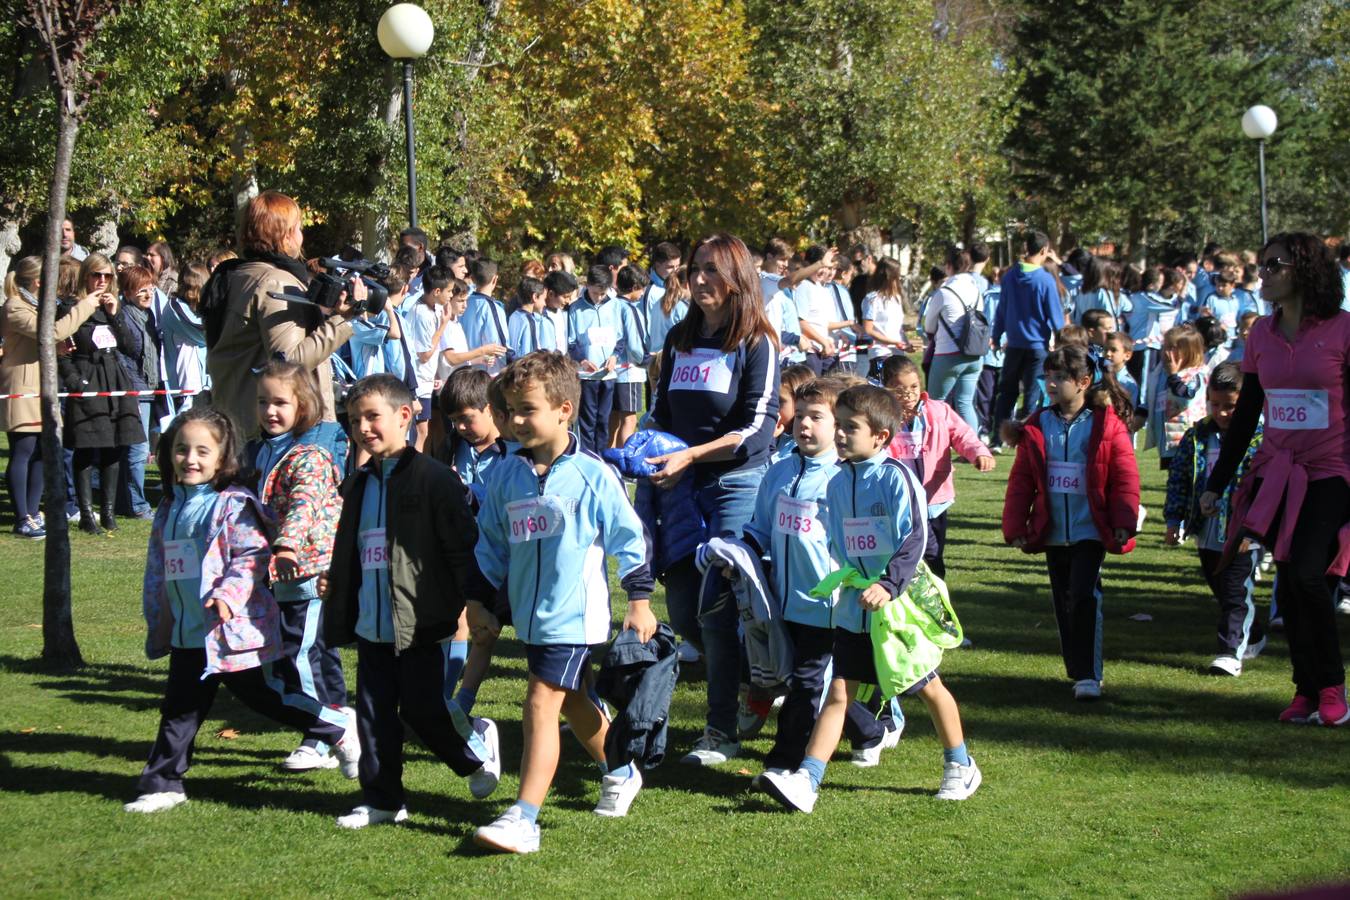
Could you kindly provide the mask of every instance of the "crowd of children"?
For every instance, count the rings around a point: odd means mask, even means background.
[[[810,813],[842,736],[851,740],[854,765],[875,766],[904,730],[898,697],[922,698],[943,749],[939,799],[966,800],[982,783],[939,663],[964,635],[945,587],[945,549],[956,462],[990,474],[1005,443],[1015,448],[1001,517],[1005,542],[1044,557],[1065,671],[1077,701],[1103,696],[1103,567],[1108,555],[1129,554],[1143,525],[1134,435],[1141,431],[1167,473],[1164,543],[1195,537],[1202,575],[1219,605],[1214,674],[1237,677],[1268,641],[1254,598],[1264,553],[1275,556],[1298,693],[1283,721],[1350,722],[1330,603],[1350,557],[1343,444],[1350,315],[1317,293],[1331,265],[1298,235],[1273,238],[1257,268],[1213,248],[1203,261],[1141,270],[1078,254],[1063,263],[1039,249],[1059,293],[1053,333],[1018,415],[1000,423],[993,401],[1007,345],[978,337],[1000,313],[1000,294],[1027,282],[1027,265],[984,279],[985,247],[952,253],[924,321],[944,391],[926,392],[898,262],[770,243],[757,261],[737,238],[713,237],[685,267],[679,247],[656,245],[644,272],[617,246],[601,250],[578,278],[565,254],[527,265],[508,304],[501,301],[496,263],[446,248],[433,253],[414,229],[390,274],[388,309],[359,319],[343,358],[350,375],[341,412],[353,453],[336,453],[311,371],[277,360],[258,372],[257,423],[240,423],[204,402],[180,412],[159,438],[164,495],[155,514],[143,590],[148,655],[171,659],[159,731],[128,812],[156,812],[182,803],[194,738],[222,683],[252,708],[301,733],[286,770],[338,768],[361,785],[361,801],[337,823],[348,829],[408,818],[402,781],[404,724],[482,800],[498,788],[503,754],[496,723],[471,713],[504,626],[526,650],[519,791],[513,804],[474,834],[480,846],[520,854],[540,849],[539,817],[560,759],[560,716],[599,769],[598,816],[626,816],[654,760],[606,741],[623,713],[599,701],[592,657],[614,634],[608,581],[611,558],[628,601],[619,629],[640,644],[662,640],[651,604],[659,577],[672,594],[671,621],[686,643],[709,652],[709,728],[686,761],[717,764],[735,756],[781,699],[774,740],[754,785],[789,809]],[[642,428],[669,432],[649,455],[637,504],[604,450],[646,446]],[[693,529],[698,551],[657,565],[669,529]],[[745,682],[735,729],[723,719],[724,673]],[[356,690],[351,704],[337,647],[355,644]],[[671,578],[689,582],[690,609],[676,608]],[[1316,553],[1303,541],[1319,527]]]

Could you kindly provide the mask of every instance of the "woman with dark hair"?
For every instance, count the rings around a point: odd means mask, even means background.
[[[163,297],[161,303],[157,305],[157,309],[163,305],[162,301],[175,296],[177,291],[179,274],[175,257],[167,243],[163,241],[158,241],[151,244],[144,256],[144,265],[148,267],[154,277],[156,286],[162,293]]]
[[[114,507],[119,481],[121,450],[147,441],[136,397],[70,397],[65,410],[64,439],[66,447],[73,450],[73,466],[81,530],[93,535],[116,529]],[[91,253],[82,262],[80,304],[94,296],[98,307],[72,336],[73,350],[58,359],[63,390],[73,392],[121,392],[136,389],[121,360],[121,354],[135,354],[132,329],[113,286],[116,277],[112,263],[103,254]],[[101,515],[96,519],[93,509],[93,471],[98,468],[102,495]]]
[[[313,372],[319,382],[323,421],[336,422],[331,355],[352,337],[351,318],[358,314],[351,300],[365,300],[366,286],[357,279],[338,307],[326,311],[309,304],[278,299],[273,294],[287,294],[303,299],[311,276],[300,256],[303,242],[300,208],[292,198],[275,191],[266,191],[253,199],[246,210],[242,238],[243,258],[219,263],[203,291],[201,310],[206,336],[208,373],[212,383],[212,401],[244,426],[247,438],[257,435],[256,403],[257,371],[278,355]]]
[[[132,266],[117,273],[121,307],[119,314],[127,326],[125,347],[119,346],[118,356],[135,391],[146,392],[158,389],[161,383],[160,346],[160,327],[155,315],[156,289],[155,275],[148,267]],[[150,449],[148,440],[156,399],[152,394],[137,397],[142,427],[147,440],[122,449],[121,484],[118,505],[121,514],[147,520],[153,517],[154,511],[144,492],[145,473]]]
[[[671,329],[663,346],[661,371],[651,415],[655,427],[679,437],[688,448],[647,460],[661,469],[650,478],[655,487],[668,489],[684,478],[693,478],[695,499],[710,536],[739,532],[752,515],[758,487],[768,466],[779,404],[778,348],[764,311],[759,280],[746,245],[736,237],[717,233],[696,245],[688,275],[692,301],[686,317]],[[672,565],[665,576],[669,614],[675,629],[687,640],[701,645],[706,657],[708,710],[705,733],[683,761],[710,766],[738,755],[737,696],[742,664],[735,602],[699,621],[700,576],[692,554]]]
[[[1350,721],[1334,603],[1335,583],[1350,567],[1350,380],[1350,313],[1341,310],[1342,286],[1336,263],[1320,238],[1303,232],[1274,235],[1261,251],[1264,299],[1275,306],[1272,314],[1254,322],[1241,363],[1244,379],[1230,428],[1199,504],[1204,515],[1215,516],[1218,498],[1231,480],[1264,410],[1264,437],[1233,502],[1233,512],[1221,567],[1229,563],[1243,539],[1253,537],[1273,549],[1279,578],[1279,603],[1290,651],[1296,695],[1278,719],[1283,722],[1318,722],[1330,726]]]

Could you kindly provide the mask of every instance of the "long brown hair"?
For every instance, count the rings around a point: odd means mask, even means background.
[[[271,360],[262,367],[257,376],[257,382],[260,390],[263,379],[275,380],[289,387],[295,399],[297,411],[295,423],[291,430],[291,434],[298,438],[318,424],[322,416],[322,405],[319,391],[314,373],[293,362],[285,360]]]
[[[157,448],[156,459],[165,489],[161,503],[171,503],[173,499],[172,487],[177,483],[174,465],[174,444],[178,433],[184,425],[193,422],[200,422],[209,428],[221,448],[220,466],[210,485],[218,492],[233,484],[245,484],[241,472],[242,439],[238,428],[228,413],[210,406],[193,406],[179,414],[165,431],[160,440]]]
[[[760,284],[749,250],[740,238],[724,233],[717,233],[700,241],[694,247],[689,259],[694,260],[701,248],[708,247],[714,268],[728,287],[731,312],[722,347],[723,352],[730,352],[742,345],[756,342],[764,336],[777,348],[778,343],[773,330],[765,315]],[[672,329],[671,342],[675,349],[688,352],[701,331],[704,321],[702,309],[691,299],[687,316]],[[691,261],[689,279],[692,283],[693,264]]]
[[[690,297],[687,268],[683,264],[672,271],[666,281],[666,288],[660,303],[662,313],[667,317],[671,315],[676,305],[681,301],[689,301]]]

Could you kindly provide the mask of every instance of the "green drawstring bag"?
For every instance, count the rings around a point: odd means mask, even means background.
[[[904,592],[870,617],[870,632],[879,686],[886,699],[902,693],[940,665],[944,650],[961,646],[963,631],[951,605],[946,584],[921,560],[914,576]],[[842,585],[862,590],[874,583],[852,567],[847,566],[823,579],[811,592],[812,596],[829,597]]]

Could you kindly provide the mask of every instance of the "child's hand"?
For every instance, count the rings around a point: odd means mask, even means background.
[[[1126,529],[1118,528],[1114,530],[1113,535],[1118,544],[1122,545],[1131,538],[1131,533]]]
[[[1165,370],[1169,375],[1174,374],[1179,371],[1181,361],[1180,352],[1175,349],[1165,349],[1162,352],[1163,362]]]
[[[589,374],[596,372],[598,369],[594,363],[588,360],[582,360],[579,364],[579,369],[582,373]]]
[[[501,626],[496,616],[481,603],[476,601],[470,601],[466,606],[466,619],[475,643],[488,643],[499,635]]]
[[[273,557],[278,580],[282,582],[292,582],[298,580],[300,576],[300,570],[295,552],[289,549],[275,550]]]
[[[1009,543],[1013,548],[1021,550],[1026,546],[1026,539],[1022,537],[1014,537]]]
[[[322,599],[326,599],[328,594],[329,581],[327,571],[318,575],[316,583],[316,588],[318,596]]]
[[[1165,545],[1175,545],[1179,544],[1180,536],[1179,526],[1169,524],[1166,529],[1164,540]]]
[[[1205,491],[1201,496],[1199,502],[1201,513],[1207,517],[1215,517],[1218,513],[1218,494],[1211,491]]]
[[[995,458],[991,455],[979,455],[975,462],[975,467],[977,471],[983,473],[995,470],[996,463]]]
[[[891,601],[891,596],[888,590],[879,584],[873,584],[864,590],[860,598],[860,604],[866,611],[877,611]]]
[[[604,369],[609,372],[614,372],[617,365],[617,360],[615,356],[610,356],[605,360]]]
[[[1137,432],[1145,426],[1147,422],[1147,417],[1143,414],[1136,412],[1132,418],[1132,426],[1131,430]]]
[[[223,600],[213,599],[208,599],[204,605],[204,609],[214,609],[219,617],[222,623],[232,620],[233,614],[229,607]]]
[[[644,643],[652,638],[656,632],[658,624],[656,619],[650,609],[650,604],[647,599],[629,601],[627,612],[621,626],[622,630],[632,629],[636,634],[639,640]]]

